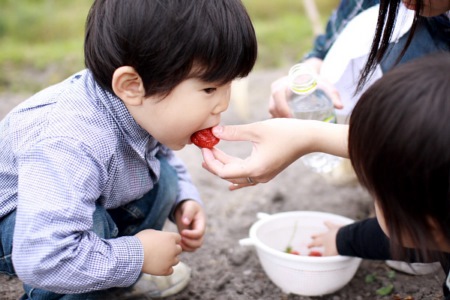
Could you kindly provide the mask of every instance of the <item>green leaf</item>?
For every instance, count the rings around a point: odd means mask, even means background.
[[[393,270],[392,270],[388,272],[387,275],[389,279],[394,279],[396,275],[396,272]]]
[[[365,280],[366,283],[373,283],[376,279],[375,275],[373,274],[368,274],[370,275],[366,275]]]
[[[392,284],[390,284],[386,286],[378,289],[376,290],[376,294],[381,295],[379,296],[384,296],[388,295],[393,291],[394,287]]]

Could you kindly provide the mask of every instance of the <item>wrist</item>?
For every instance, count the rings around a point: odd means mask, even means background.
[[[347,143],[348,131],[348,125],[343,125],[312,120],[308,120],[306,124],[307,124],[308,147],[304,147],[308,152],[306,153],[315,152],[321,152],[330,154],[342,157],[348,157]]]

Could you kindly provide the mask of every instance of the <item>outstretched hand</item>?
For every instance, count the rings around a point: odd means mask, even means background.
[[[202,149],[204,161],[202,165],[208,171],[230,182],[230,190],[235,190],[240,188],[254,185],[257,183],[263,183],[268,182],[301,156],[306,153],[310,152],[311,146],[310,139],[311,131],[307,129],[307,122],[296,119],[283,119],[274,119],[243,125],[219,126],[213,128],[213,134],[222,140],[233,141],[250,141],[252,144],[252,152],[247,158],[243,159],[229,155],[222,151],[216,148],[210,149]]]
[[[312,235],[312,242],[308,246],[308,248],[319,247],[323,247],[324,249],[323,256],[330,256],[339,255],[336,244],[336,237],[338,231],[343,225],[327,221],[324,223],[328,230],[325,232],[319,233]]]

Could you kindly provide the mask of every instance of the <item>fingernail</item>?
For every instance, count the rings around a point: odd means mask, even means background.
[[[214,135],[216,135],[216,136],[221,134],[223,131],[223,126],[219,125],[218,125],[214,127],[213,130]]]

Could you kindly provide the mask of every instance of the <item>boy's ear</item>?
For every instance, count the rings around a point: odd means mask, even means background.
[[[139,75],[133,67],[127,66],[123,66],[116,69],[113,75],[112,82],[112,87],[114,92],[124,103],[128,105],[135,106],[142,104],[145,97],[145,91],[141,77]]]

